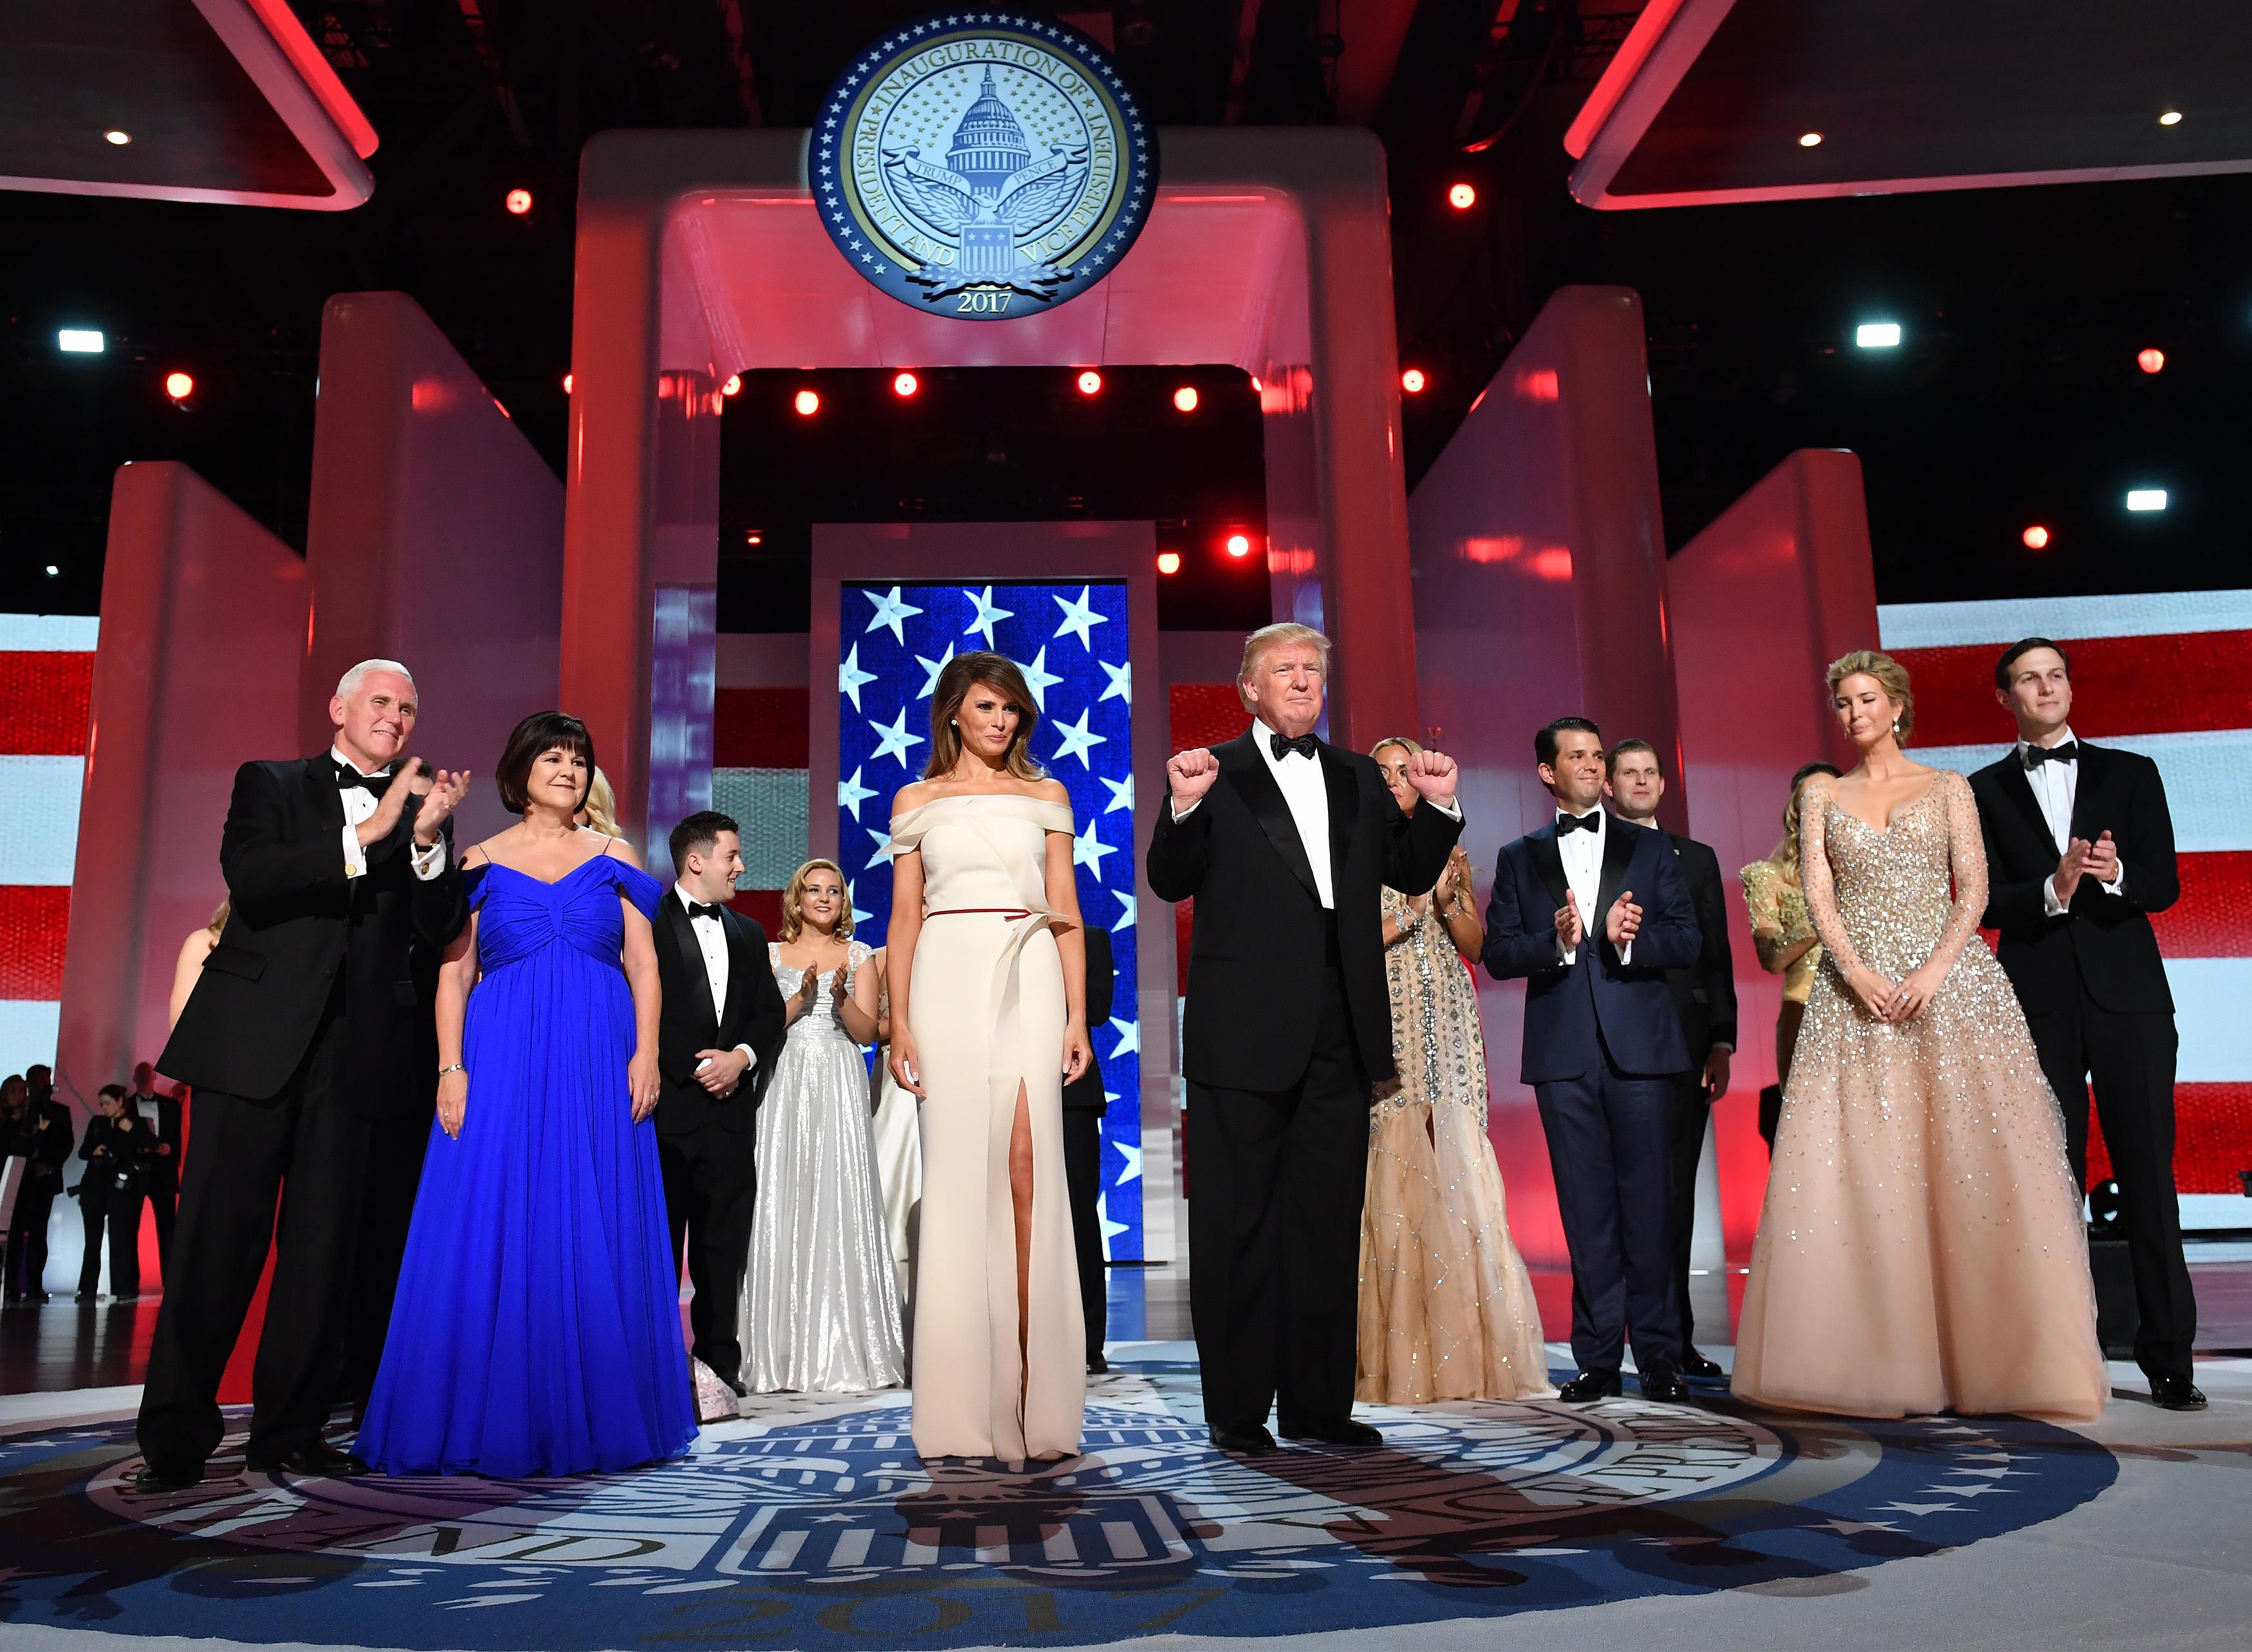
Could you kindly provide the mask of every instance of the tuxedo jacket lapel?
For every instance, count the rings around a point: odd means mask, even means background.
[[[1527,836],[1527,844],[1535,869],[1553,899],[1554,907],[1560,909],[1565,905],[1569,884],[1561,864],[1558,830],[1553,823]]]
[[[1345,871],[1353,841],[1353,830],[1359,810],[1359,788],[1352,773],[1333,748],[1324,742],[1317,749],[1326,788],[1332,892],[1340,899],[1345,885]]]
[[[2054,841],[2051,829],[2033,791],[2026,771],[2013,748],[2005,761],[2005,771],[2000,781],[2001,788],[2031,825],[2037,836],[2037,841],[2046,849],[2053,850]],[[2075,789],[2075,815],[2085,793]]]
[[[1625,877],[1640,835],[1647,830],[1611,816],[1604,823],[1604,852],[1599,873],[1596,912],[1582,914],[1582,920],[1590,934],[1601,934],[1605,927],[1605,914],[1626,886]],[[1646,899],[1651,892],[1644,891],[1643,894]]]
[[[660,924],[678,959],[686,982],[695,982],[701,996],[692,1001],[699,1024],[709,1015],[709,974],[691,923],[674,891],[668,889],[661,899]],[[733,972],[731,967],[731,996]]]
[[[749,958],[747,944],[739,919],[731,910],[723,908],[719,919],[728,958],[728,980],[717,1034],[724,1038],[727,1029],[738,1024],[743,1010]]]
[[[1289,868],[1308,891],[1318,899],[1318,887],[1295,820],[1271,773],[1253,743],[1258,731],[1256,725],[1250,732],[1214,750],[1241,797]]]
[[[334,779],[335,768],[331,758],[325,753],[305,760],[302,770],[304,782],[315,816],[339,837],[345,821],[341,792]]]
[[[2072,837],[2093,843],[2105,829],[2107,794],[2105,788],[2110,776],[2109,752],[2079,742],[2078,768],[2069,831]]]

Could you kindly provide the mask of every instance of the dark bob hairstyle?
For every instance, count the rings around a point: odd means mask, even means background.
[[[525,718],[511,732],[495,770],[495,780],[502,803],[512,814],[522,816],[529,807],[527,786],[533,764],[547,751],[560,749],[585,759],[587,778],[580,791],[579,806],[583,808],[597,761],[589,732],[581,720],[556,711],[545,711]]]

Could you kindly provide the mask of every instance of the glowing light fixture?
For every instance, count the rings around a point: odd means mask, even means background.
[[[1255,393],[1260,393],[1263,392],[1263,386],[1261,378],[1255,375],[1249,378],[1249,385]]]
[[[122,147],[129,145],[133,140],[130,134],[120,128],[111,128],[105,131],[102,135],[107,142],[114,146]]]
[[[1824,135],[1818,131],[1808,131],[1801,135],[1797,140],[1798,146],[1806,149],[1811,149],[1819,146],[1824,141]]]
[[[919,389],[919,380],[912,371],[902,371],[896,375],[892,384],[895,394],[903,399],[914,397]]]
[[[1466,211],[1474,205],[1477,198],[1475,187],[1467,182],[1459,182],[1451,185],[1448,192],[1448,199],[1451,206],[1459,211]]]
[[[1401,372],[1401,389],[1408,393],[1419,393],[1426,388],[1428,381],[1421,369],[1411,367]]]
[[[2147,348],[2138,352],[2136,358],[2138,367],[2146,374],[2155,374],[2162,371],[2165,364],[2166,358],[2163,351],[2155,348]]]
[[[2021,534],[2022,542],[2027,548],[2038,551],[2046,548],[2050,539],[2049,531],[2043,526],[2036,524],[2026,527]]]
[[[567,371],[562,377],[562,387],[566,396],[573,393],[574,375]]]
[[[1185,413],[1195,411],[1199,402],[1199,392],[1193,385],[1183,385],[1176,390],[1172,398],[1173,406],[1179,411]]]
[[[720,393],[726,397],[733,397],[738,394],[741,388],[741,379],[740,375],[731,374],[721,386]]]
[[[1171,575],[1178,573],[1182,564],[1182,559],[1178,552],[1168,550],[1160,552],[1157,559],[1157,566],[1162,574]]]
[[[763,534],[758,530],[746,531],[745,540],[747,545],[754,546],[762,544]]]
[[[186,371],[176,371],[168,374],[163,382],[165,391],[168,396],[176,400],[184,400],[194,392],[196,380]]]
[[[2159,115],[2158,122],[2162,127],[2172,127],[2181,123],[2184,117],[2179,110],[2169,109]]]
[[[800,416],[811,417],[818,412],[821,403],[818,394],[810,388],[797,391],[792,401],[795,410]]]
[[[533,198],[530,191],[520,186],[508,191],[504,198],[504,204],[506,211],[512,215],[522,217],[529,213],[533,206]]]
[[[1860,323],[1856,329],[1855,340],[1857,346],[1865,349],[1895,348],[1901,343],[1902,330],[1900,323],[1890,322]]]
[[[58,577],[59,573],[59,566],[52,564],[45,565],[45,573],[49,578]]]
[[[69,353],[101,354],[106,350],[106,337],[101,330],[65,328],[58,330],[56,345],[60,352]]]
[[[1077,376],[1076,385],[1081,394],[1090,396],[1099,393],[1104,382],[1100,372],[1089,370],[1082,371]]]
[[[2125,508],[2130,512],[2160,512],[2167,509],[2168,495],[2165,489],[2138,489],[2129,490],[2125,496]]]
[[[1225,549],[1231,557],[1240,559],[1248,555],[1251,548],[1251,542],[1246,534],[1238,532],[1230,535],[1226,541]]]

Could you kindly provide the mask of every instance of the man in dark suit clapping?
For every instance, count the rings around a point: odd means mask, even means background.
[[[743,870],[739,824],[725,814],[706,810],[687,816],[671,833],[670,851],[678,878],[654,920],[663,1003],[659,1029],[659,1100],[655,1117],[677,1279],[685,1255],[693,1289],[690,1313],[694,1356],[741,1395],[736,1305],[747,1255],[755,1197],[755,1107],[783,1041],[787,1019],[761,925],[725,905]]]
[[[469,781],[403,756],[418,714],[412,677],[396,662],[368,661],[346,672],[329,705],[336,744],[311,759],[246,763],[237,773],[219,855],[233,910],[156,1065],[195,1087],[194,1149],[184,1168],[170,1272],[156,1328],[138,1427],[144,1489],[168,1492],[196,1484],[223,1433],[216,1394],[274,1239],[275,1268],[254,1371],[247,1465],[253,1471],[349,1475],[366,1468],[322,1438],[340,1373],[372,1122],[427,1101],[415,1025],[429,1014],[409,970],[413,938],[441,951],[467,920],[446,824]]]
[[[1998,701],[2015,716],[2019,740],[2007,756],[1972,775],[1990,878],[1984,926],[1999,930],[1998,959],[2018,994],[2046,1076],[2063,1110],[2068,1150],[2075,1182],[2085,1187],[2090,1079],[2119,1193],[2139,1316],[2134,1350],[2156,1403],[2169,1409],[2202,1409],[2207,1400],[2191,1378],[2197,1308],[2184,1256],[2173,1171],[2175,1073],[2178,1042],[2173,1001],[2149,915],[2169,908],[2180,894],[2172,823],[2158,766],[2142,754],[2076,740],[2068,724],[2073,701],[2068,661],[2056,642],[2033,636],[2004,652],[1994,671]]]
[[[1717,1380],[1726,1373],[1696,1349],[1688,1284],[1699,1165],[1708,1128],[1711,1104],[1727,1093],[1737,1033],[1737,1014],[1724,886],[1717,856],[1709,846],[1659,826],[1656,816],[1666,788],[1659,755],[1647,741],[1630,738],[1617,742],[1609,752],[1608,790],[1619,819],[1656,831],[1672,850],[1687,885],[1700,937],[1700,950],[1694,965],[1667,971],[1667,985],[1686,1041],[1691,1066],[1677,1086],[1670,1154],[1670,1242],[1683,1347],[1682,1370],[1688,1376]]]
[[[1560,1392],[1565,1401],[1581,1404],[1620,1394],[1622,1355],[1630,1328],[1644,1396],[1669,1401],[1687,1397],[1680,1372],[1684,1345],[1671,1267],[1669,1152],[1677,1088],[1692,1065],[1667,984],[1667,972],[1695,964],[1701,939],[1685,878],[1665,842],[1610,816],[1601,808],[1606,771],[1600,730],[1587,718],[1560,718],[1534,737],[1539,775],[1556,799],[1556,820],[1501,850],[1488,911],[1484,963],[1495,979],[1527,979],[1521,1080],[1533,1087],[1548,1146],[1574,1280],[1573,1350],[1581,1371]]]

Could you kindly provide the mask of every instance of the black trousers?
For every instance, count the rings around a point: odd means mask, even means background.
[[[1578,1078],[1533,1086],[1547,1144],[1573,1275],[1573,1352],[1581,1370],[1618,1371],[1630,1330],[1639,1370],[1657,1363],[1679,1364],[1683,1349],[1671,1252],[1670,1156],[1673,1114],[1681,1075],[1640,1077],[1624,1073],[1605,1057],[1603,1067]]]
[[[43,1289],[42,1280],[48,1256],[48,1228],[56,1192],[61,1184],[58,1178],[32,1179],[28,1161],[22,1173],[8,1231],[6,1289],[16,1295],[38,1295]]]
[[[1339,978],[1334,968],[1326,972],[1310,1065],[1294,1086],[1277,1091],[1236,1090],[1189,1081],[1187,1129],[1192,1309],[1206,1419],[1216,1429],[1262,1425],[1279,1397],[1282,1426],[1344,1419],[1352,1410],[1356,1371],[1358,1264],[1367,1154],[1369,1079],[1355,1047]]]
[[[162,1282],[170,1284],[170,1259],[179,1188],[177,1155],[152,1160],[146,1197],[154,1218]]]
[[[1103,1351],[1107,1325],[1107,1273],[1102,1252],[1098,1202],[1101,1193],[1102,1114],[1089,1109],[1066,1107],[1062,1113],[1062,1147],[1085,1327],[1087,1356],[1090,1361]]]
[[[139,1230],[143,1196],[139,1190],[124,1191],[109,1185],[108,1176],[89,1167],[80,1194],[84,1235],[79,1294],[88,1296],[99,1291],[105,1231],[108,1240],[110,1290],[114,1296],[136,1295],[140,1289]]]
[[[363,1408],[379,1370],[392,1316],[398,1281],[434,1119],[418,1112],[404,1117],[372,1121],[345,1331],[345,1355],[337,1392]]]
[[[2170,1013],[2113,1013],[2094,1004],[2083,993],[2078,1008],[2027,1017],[2043,1071],[2062,1108],[2069,1159],[2076,1184],[2085,1188],[2090,1079],[2096,1107],[2120,1190],[2121,1211],[2140,1321],[2135,1344],[2136,1361],[2148,1375],[2190,1378],[2198,1310],[2184,1255],[2173,1167],[2175,1133],[2174,1098],[2178,1033]]]
[[[742,1357],[735,1313],[753,1224],[756,1192],[755,1133],[709,1127],[692,1134],[657,1137],[676,1281],[685,1258],[693,1292],[689,1310],[693,1353],[725,1381],[740,1381]]]
[[[175,1277],[164,1293],[154,1336],[137,1433],[143,1455],[152,1462],[184,1468],[205,1462],[224,1434],[216,1394],[258,1283],[271,1239],[275,1262],[254,1371],[249,1455],[254,1465],[318,1440],[339,1383],[371,1125],[344,1097],[341,1070],[346,1042],[344,1017],[332,1008],[315,1033],[304,1062],[271,1102],[256,1102],[209,1090],[198,1092],[192,1146],[185,1164],[175,1242]]]
[[[1692,1072],[1675,1080],[1669,1155],[1669,1244],[1679,1335],[1685,1350],[1694,1343],[1694,1323],[1689,1293],[1691,1255],[1694,1224],[1698,1174],[1711,1108],[1700,1072]]]

